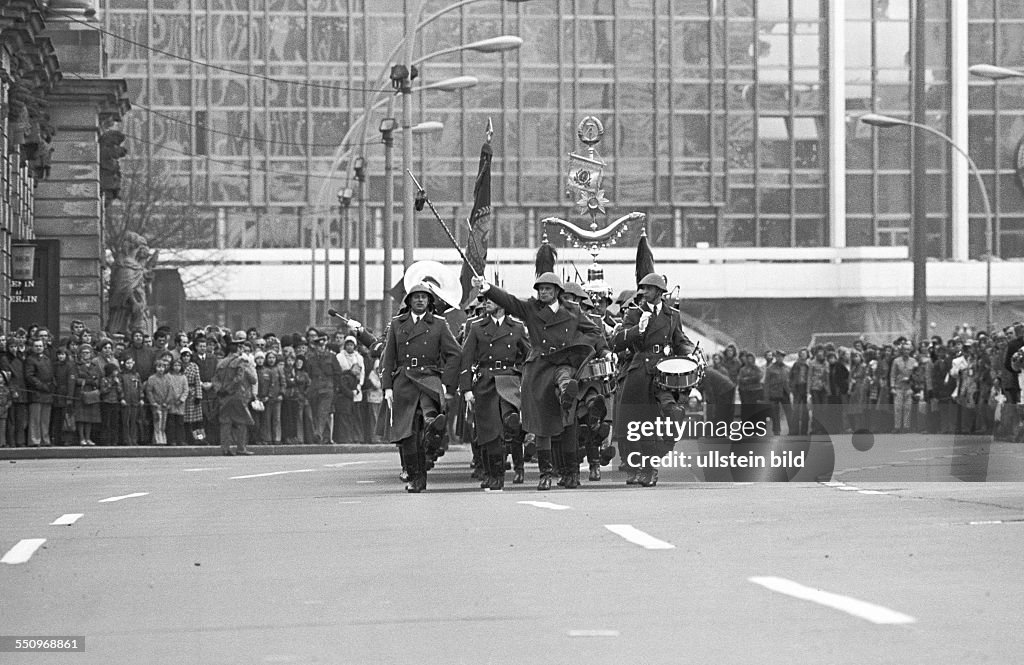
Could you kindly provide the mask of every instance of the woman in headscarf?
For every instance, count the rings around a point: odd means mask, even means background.
[[[350,335],[344,338],[342,350],[336,355],[342,371],[341,389],[335,404],[335,422],[334,435],[335,443],[362,442],[362,435],[360,423],[355,405],[362,401],[361,387],[365,374],[363,357],[356,349],[357,343],[356,338]]]

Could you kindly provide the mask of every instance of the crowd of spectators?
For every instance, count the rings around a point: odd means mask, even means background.
[[[305,333],[263,334],[255,328],[234,333],[211,325],[188,333],[161,328],[151,335],[137,329],[128,334],[95,333],[76,320],[66,335],[57,340],[45,327],[20,328],[0,338],[0,447],[79,445],[219,445],[219,397],[213,383],[217,366],[232,341],[254,362],[258,378],[249,442],[263,444],[379,442],[375,420],[382,396],[376,361],[357,338],[339,330],[326,334],[311,326]],[[1024,359],[1024,322],[991,333],[966,330],[945,340],[937,336],[916,344],[903,336],[883,345],[857,340],[848,346],[820,343],[788,354],[780,349],[761,355],[730,345],[710,362],[736,384],[738,403],[769,409],[774,435],[869,431],[880,433],[992,434],[1001,439],[1024,440],[1024,405],[1020,406]]]
[[[48,329],[35,326],[0,335],[0,447],[91,445],[219,445],[220,398],[214,384],[217,367],[232,342],[255,364],[258,380],[251,411],[256,423],[246,432],[249,443],[276,444],[371,442],[377,440],[375,420],[382,394],[374,360],[356,338],[337,331],[327,335],[312,327],[302,334],[262,334],[255,328],[234,333],[211,325],[188,333],[161,328],[151,335],[137,329],[128,334],[95,333],[76,320],[66,335],[56,339]]]
[[[965,327],[945,341],[940,335],[917,343],[902,336],[885,345],[856,340],[849,345],[819,344],[797,350],[795,357],[781,350],[765,351],[762,363],[754,353],[731,345],[711,358],[711,365],[728,375],[737,386],[739,400],[743,405],[769,404],[774,435],[782,433],[783,420],[790,434],[838,433],[866,430],[878,433],[990,434],[1002,439],[1024,440],[1020,407],[1024,360],[1024,323],[1019,322],[990,334]]]

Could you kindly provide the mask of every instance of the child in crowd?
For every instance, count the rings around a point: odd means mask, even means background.
[[[127,354],[122,361],[123,369],[120,376],[122,391],[122,445],[139,445],[139,427],[141,412],[144,406],[142,381],[136,369],[136,364],[133,357]]]
[[[184,422],[184,413],[189,389],[187,379],[184,375],[182,362],[180,357],[169,360],[170,366],[169,378],[172,388],[172,393],[168,402],[167,427],[167,434],[170,445],[183,446],[187,443]]]
[[[155,445],[167,445],[167,416],[173,394],[173,386],[167,374],[167,363],[161,358],[154,365],[154,373],[145,381],[144,390],[146,400],[150,405],[152,413],[153,429],[153,441]]]
[[[313,431],[313,415],[308,393],[311,382],[310,376],[305,369],[305,356],[300,354],[295,357],[295,387],[298,403],[297,430],[297,443],[308,443],[312,439]]]
[[[101,429],[100,433],[101,445],[112,446],[123,442],[118,441],[121,430],[120,416],[121,412],[122,390],[119,366],[113,362],[104,366],[104,375],[100,385],[100,401]]]

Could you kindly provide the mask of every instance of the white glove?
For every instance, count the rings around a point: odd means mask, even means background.
[[[348,319],[348,326],[355,331],[358,332],[363,326],[361,323],[353,319]]]
[[[652,313],[646,310],[641,316],[639,323],[639,331],[643,334],[646,330],[652,315]]]
[[[475,397],[472,391],[467,391],[464,395],[464,400],[467,406],[472,407],[475,401]]]
[[[393,393],[393,389],[384,389],[384,398],[388,405],[390,410],[393,406],[393,399],[394,401]]]
[[[471,282],[472,286],[476,287],[481,293],[485,293],[490,287],[490,285],[484,277],[480,276],[476,276],[471,278]]]

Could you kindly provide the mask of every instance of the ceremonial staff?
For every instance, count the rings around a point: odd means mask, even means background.
[[[480,276],[461,248],[447,225],[436,210],[427,196],[425,190],[410,169],[407,169],[407,173],[412,179],[417,188],[416,198],[417,202],[422,201],[429,207],[435,218],[442,227],[450,241],[457,251],[462,259],[469,267],[475,278]]]

